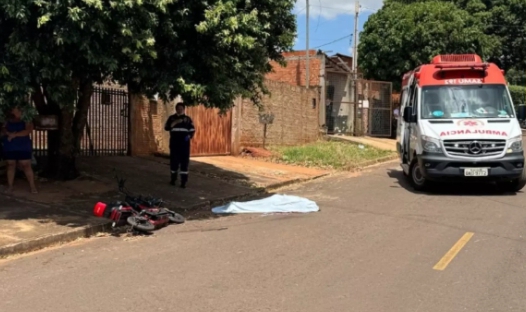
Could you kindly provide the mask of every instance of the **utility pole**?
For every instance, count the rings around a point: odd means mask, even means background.
[[[357,133],[358,117],[358,106],[359,102],[358,97],[357,60],[357,52],[358,30],[358,20],[359,12],[360,8],[359,1],[355,1],[355,6],[354,28],[353,35],[353,60],[352,73],[353,99],[354,105],[353,128],[353,135],[357,137],[358,131]],[[363,129],[360,129],[361,133]]]
[[[354,27],[353,42],[354,40],[353,55],[353,71],[355,75],[355,79],[356,79],[357,73],[357,52],[358,32],[358,20],[360,8],[359,1],[355,1],[355,10]]]
[[[306,0],[306,64],[306,88],[307,90],[310,86],[310,76],[309,69],[310,71],[309,48],[309,21],[310,17],[309,10],[309,0]]]

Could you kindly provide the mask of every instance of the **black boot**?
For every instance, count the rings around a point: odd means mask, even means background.
[[[181,175],[181,182],[180,187],[184,189],[185,187],[186,189],[186,185],[188,178],[186,174],[185,175]]]
[[[177,173],[171,173],[171,176],[170,185],[175,185],[175,184],[177,180]]]

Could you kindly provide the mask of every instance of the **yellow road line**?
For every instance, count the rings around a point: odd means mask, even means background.
[[[466,232],[455,244],[441,259],[433,268],[435,270],[440,270],[440,271],[444,270],[453,259],[460,251],[463,247],[467,244],[474,234],[474,233],[470,232]]]

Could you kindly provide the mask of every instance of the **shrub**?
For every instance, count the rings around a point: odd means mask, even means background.
[[[526,87],[522,86],[512,85],[510,86],[509,87],[510,92],[514,105],[516,106],[519,104],[526,104]]]

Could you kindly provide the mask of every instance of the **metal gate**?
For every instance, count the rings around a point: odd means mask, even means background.
[[[128,153],[129,115],[128,94],[125,90],[109,88],[95,88],[92,96],[90,109],[88,115],[88,119],[80,146],[80,155],[91,156],[124,156]]]
[[[388,82],[364,80],[357,80],[358,106],[358,135],[364,135],[380,137],[390,137],[392,132],[392,122],[393,117],[392,112],[392,83]]]
[[[79,155],[86,156],[123,156],[128,154],[129,115],[128,94],[125,90],[120,89],[95,87],[93,93],[86,125],[80,143],[80,148]],[[47,140],[47,133],[44,131],[34,131],[32,135],[34,149],[36,156],[46,156],[48,147]]]

